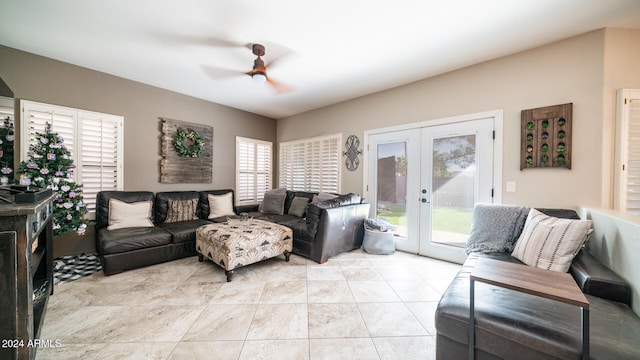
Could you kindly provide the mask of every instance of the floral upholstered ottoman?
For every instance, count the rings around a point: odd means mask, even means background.
[[[285,226],[262,220],[252,219],[245,221],[234,221],[226,223],[213,223],[199,227],[196,231],[196,247],[200,263],[206,257],[223,268],[226,274],[228,283],[232,280],[234,269],[283,254],[288,262],[293,245],[292,230]]]

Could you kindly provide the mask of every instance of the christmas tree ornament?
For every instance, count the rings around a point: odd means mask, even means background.
[[[46,137],[41,137],[40,140],[43,144],[47,144],[49,143],[49,139]]]
[[[46,168],[42,168],[41,170],[40,168],[40,173],[43,174],[48,174],[49,172],[50,171]]]
[[[26,166],[27,168],[32,169],[39,169],[38,164],[36,164],[36,163],[32,161],[33,162],[28,162]]]
[[[0,172],[2,172],[2,174],[11,174],[13,171],[13,169],[9,167],[5,166],[0,169]]]
[[[60,191],[61,189],[63,192],[67,192],[72,188],[68,185],[63,185],[60,187]]]
[[[7,141],[13,142],[15,139],[15,135],[11,134],[10,135],[6,135],[6,137],[5,137]]]

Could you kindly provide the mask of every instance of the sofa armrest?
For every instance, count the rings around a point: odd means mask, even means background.
[[[322,264],[331,257],[344,252],[359,248],[362,244],[364,233],[364,221],[367,217],[369,213],[370,204],[356,204],[333,207],[322,209],[314,241],[312,258]]]
[[[584,293],[610,300],[623,303],[631,306],[631,290],[629,286],[621,277],[605,266],[583,249],[578,254],[574,259],[569,271],[572,275]]]

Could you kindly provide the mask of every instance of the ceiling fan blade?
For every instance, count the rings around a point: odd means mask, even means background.
[[[222,38],[214,37],[209,37],[206,41],[208,45],[214,46],[217,47],[243,47],[248,49],[252,49],[251,48],[253,44],[249,43],[236,42]]]
[[[287,52],[281,54],[278,56],[274,58],[268,63],[265,66],[265,68],[270,69],[272,69],[280,65],[277,64],[281,64],[283,59],[290,57],[295,53],[292,51],[285,51]]]
[[[272,87],[277,93],[282,94],[294,91],[295,89],[292,87],[288,85],[276,81],[272,79],[267,76],[267,83],[271,85]]]
[[[215,80],[225,80],[231,78],[240,76],[245,74],[244,72],[236,70],[221,68],[214,67],[206,65],[201,65],[204,72],[211,78]]]

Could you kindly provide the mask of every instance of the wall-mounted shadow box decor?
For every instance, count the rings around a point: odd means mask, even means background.
[[[561,167],[571,169],[572,127],[572,103],[525,110],[521,111],[521,146],[520,169],[534,168]]]

